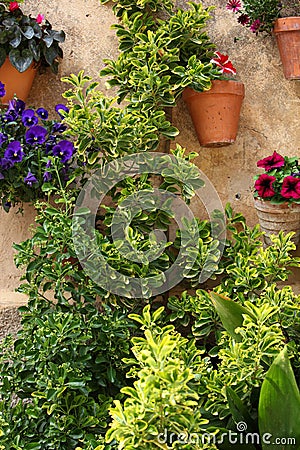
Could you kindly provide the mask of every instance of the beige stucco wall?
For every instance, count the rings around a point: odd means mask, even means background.
[[[217,5],[209,31],[220,51],[229,54],[238,71],[238,78],[245,83],[246,94],[241,114],[239,134],[236,143],[230,146],[219,148],[201,148],[196,137],[191,120],[184,105],[180,100],[173,113],[174,124],[182,131],[176,141],[189,150],[200,152],[196,162],[213,183],[224,205],[229,200],[236,209],[244,213],[252,226],[257,220],[252,204],[251,188],[253,175],[256,171],[256,161],[276,150],[285,155],[300,155],[300,129],[299,124],[300,110],[300,82],[285,80],[283,73],[277,48],[274,37],[256,37],[250,32],[237,24],[232,13],[225,9],[225,0],[205,0],[204,5]],[[26,0],[23,10],[34,15],[42,12],[57,30],[63,28],[66,33],[66,41],[63,46],[64,56],[57,77],[50,72],[39,75],[35,80],[28,102],[34,106],[42,106],[52,109],[57,103],[62,101],[61,94],[68,87],[60,81],[60,77],[84,69],[86,74],[96,77],[103,66],[102,58],[113,58],[117,53],[117,40],[114,32],[109,26],[116,21],[111,9],[111,3],[101,6],[97,0]],[[0,284],[2,290],[11,291],[19,284],[19,274],[13,263],[12,242],[18,242],[28,236],[28,227],[34,218],[32,208],[26,208],[24,218],[15,215],[13,210],[8,215],[0,210]],[[184,7],[186,1],[178,1],[178,5]],[[104,79],[99,83],[104,90]],[[236,36],[238,41],[234,42]]]

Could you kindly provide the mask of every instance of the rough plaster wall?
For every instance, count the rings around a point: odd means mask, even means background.
[[[300,154],[300,143],[299,110],[300,102],[300,82],[285,80],[283,74],[277,47],[273,37],[255,37],[252,33],[238,25],[233,14],[225,9],[226,0],[205,0],[204,6],[217,5],[210,23],[209,32],[221,52],[228,53],[238,72],[238,78],[245,83],[246,95],[242,109],[239,133],[236,143],[228,147],[216,148],[202,148],[198,143],[191,120],[184,104],[181,100],[173,112],[173,123],[182,131],[176,141],[189,150],[199,152],[197,163],[213,183],[224,205],[229,200],[236,209],[244,213],[252,226],[257,220],[252,204],[251,188],[253,175],[256,171],[256,161],[276,150],[290,156]],[[103,66],[103,58],[114,58],[117,54],[117,41],[114,31],[109,28],[116,21],[109,4],[101,6],[97,0],[25,0],[24,11],[33,15],[43,13],[52,24],[54,29],[63,29],[66,33],[66,41],[63,45],[64,57],[57,77],[48,71],[36,77],[28,102],[35,107],[43,106],[53,110],[56,103],[63,101],[60,94],[69,87],[61,82],[59,78],[84,69],[86,74],[97,78],[99,71]],[[26,208],[24,218],[15,215],[13,211],[7,214],[0,210],[0,256],[1,268],[0,277],[2,290],[13,291],[19,283],[19,272],[14,268],[13,259],[12,242],[20,242],[28,236],[28,227],[34,216],[31,208]],[[194,210],[202,217],[202,207],[199,202],[194,205]],[[183,8],[187,1],[178,1],[177,4]],[[100,87],[105,90],[104,80],[100,80]],[[234,37],[238,37],[238,42],[234,42]]]

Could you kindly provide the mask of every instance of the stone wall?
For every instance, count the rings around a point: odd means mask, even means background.
[[[205,6],[216,5],[210,25],[209,34],[222,53],[228,53],[238,72],[238,77],[245,85],[246,94],[242,109],[239,132],[236,143],[230,146],[219,148],[204,148],[199,145],[190,117],[184,104],[181,100],[173,112],[173,122],[181,131],[176,141],[189,150],[198,152],[197,164],[213,183],[224,205],[229,200],[235,209],[245,214],[251,225],[255,224],[257,219],[252,203],[251,187],[253,174],[256,173],[256,161],[276,150],[290,156],[300,154],[300,129],[299,125],[300,81],[288,81],[284,78],[276,42],[273,37],[257,37],[248,30],[238,25],[233,14],[225,8],[226,0],[205,0]],[[25,0],[22,10],[33,15],[43,13],[56,29],[63,29],[66,33],[66,41],[63,45],[64,57],[57,76],[48,71],[41,74],[36,77],[28,102],[35,107],[42,106],[53,110],[56,103],[62,102],[61,93],[69,87],[60,81],[61,77],[84,70],[86,74],[96,78],[103,65],[103,58],[114,58],[117,54],[117,41],[114,31],[109,28],[116,21],[111,9],[111,3],[101,6],[97,0]],[[23,218],[11,211],[7,214],[0,210],[0,258],[1,266],[0,279],[2,292],[12,292],[19,283],[19,272],[14,268],[11,243],[22,241],[28,234],[28,227],[34,216],[32,209],[27,207]],[[201,205],[197,205],[193,208],[202,216]],[[176,3],[183,8],[187,3],[181,0]],[[101,89],[105,89],[105,80],[100,80]]]

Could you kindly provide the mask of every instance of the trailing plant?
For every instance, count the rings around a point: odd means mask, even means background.
[[[104,60],[106,67],[101,70],[101,75],[111,77],[107,83],[111,87],[118,86],[118,102],[127,97],[132,104],[143,104],[145,109],[159,109],[172,106],[185,87],[189,86],[198,91],[210,90],[212,79],[221,77],[223,73],[229,73],[223,65],[215,64],[214,55],[215,45],[211,42],[206,29],[212,7],[204,8],[202,3],[188,2],[188,9],[175,8],[174,3],[167,0],[162,2],[141,2],[134,6],[132,2],[123,1],[117,2],[114,9],[117,16],[121,18],[121,23],[114,26],[119,42],[120,53],[117,60]],[[165,9],[163,18],[156,14],[156,9]],[[230,73],[234,70],[231,64]]]

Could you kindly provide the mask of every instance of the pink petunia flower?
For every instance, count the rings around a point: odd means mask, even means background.
[[[42,23],[44,19],[44,15],[40,14],[38,14],[36,18],[36,22],[39,24],[40,24]]]
[[[275,192],[272,185],[276,181],[276,177],[265,174],[263,174],[259,176],[259,177],[255,182],[254,186],[260,198],[268,198],[272,197],[275,193]]]
[[[269,171],[275,168],[279,168],[284,166],[285,162],[284,157],[283,157],[275,151],[274,150],[273,155],[272,155],[261,160],[257,161],[257,166]]]
[[[236,70],[233,66],[229,59],[228,55],[224,55],[219,52],[215,52],[216,56],[216,58],[211,59],[211,61],[210,62],[215,64],[220,68],[222,73],[225,74],[229,74],[229,73],[234,75],[236,74]]]
[[[281,191],[281,193],[282,197],[287,198],[300,199],[300,178],[298,178],[291,176],[286,176],[283,180]]]
[[[10,2],[9,7],[9,11],[13,12],[14,11],[18,9],[19,9],[19,5],[18,2]]]
[[[240,0],[229,0],[226,6],[227,9],[232,11],[235,12],[239,11],[241,7],[241,3]]]

